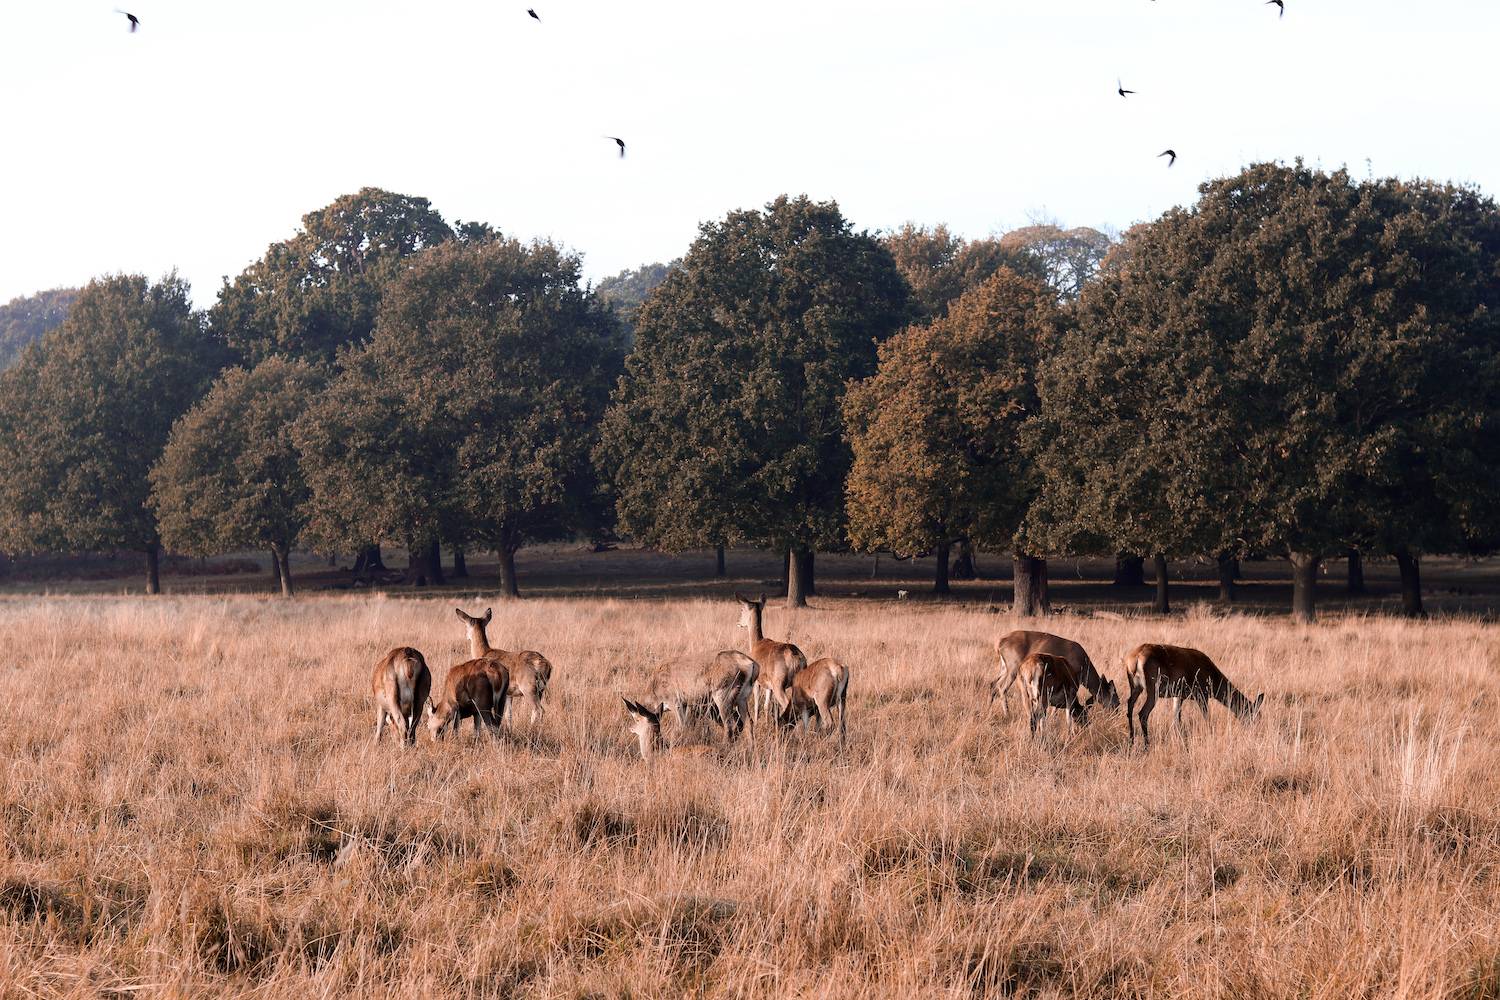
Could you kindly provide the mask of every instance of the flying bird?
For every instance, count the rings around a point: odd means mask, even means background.
[[[620,138],[612,136],[604,136],[605,138],[610,139],[618,145],[619,149],[619,156],[624,159],[626,145],[624,140]]]
[[[1122,82],[1117,77],[1117,88],[1119,95],[1123,98],[1129,95],[1137,92],[1123,88]]]
[[[1158,155],[1158,159],[1163,156],[1169,157],[1169,168],[1175,165],[1175,160],[1177,156],[1174,149],[1168,149]]]
[[[137,16],[131,13],[116,8],[116,12],[124,14],[127,18],[130,24],[130,32],[134,33],[139,26],[139,20]]]
[[[540,21],[540,17],[535,11],[534,9],[528,8],[527,11],[528,15],[532,18]]]
[[[1276,5],[1279,9],[1278,17],[1284,17],[1285,9],[1284,4],[1284,0],[1266,0],[1266,5]]]

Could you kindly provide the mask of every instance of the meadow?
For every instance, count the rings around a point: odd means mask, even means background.
[[[1196,605],[1175,619],[1067,614],[1031,624],[1077,639],[1118,683],[1120,654],[1141,641],[1169,641],[1203,648],[1247,694],[1267,693],[1260,719],[1241,725],[1216,703],[1207,721],[1190,708],[1183,742],[1159,705],[1152,749],[1127,748],[1123,714],[1101,710],[1072,737],[1057,718],[1039,740],[987,705],[994,639],[1022,622],[976,605],[820,597],[809,611],[767,610],[767,633],[850,663],[849,744],[797,734],[722,747],[715,732],[666,730],[669,740],[715,747],[710,754],[639,761],[620,706],[658,656],[744,646],[735,603],[721,597],[537,598],[495,607],[494,643],[543,650],[556,667],[544,722],[486,742],[471,738],[374,745],[370,668],[394,644],[421,648],[438,678],[466,653],[453,606],[480,611],[484,600],[357,593],[280,600],[240,594],[165,597],[15,596],[0,599],[0,705],[0,993],[6,996],[589,997],[683,996],[1500,997],[1500,626],[1465,617],[1419,622],[1345,613],[1308,627]]]

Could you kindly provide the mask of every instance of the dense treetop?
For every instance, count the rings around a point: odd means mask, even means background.
[[[39,340],[44,334],[62,323],[80,290],[73,288],[59,288],[15,298],[0,308],[0,371],[9,367],[26,347]]]

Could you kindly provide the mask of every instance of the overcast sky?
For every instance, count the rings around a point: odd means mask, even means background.
[[[756,0],[404,0],[139,0],[137,34],[107,1],[43,0],[5,5],[0,45],[0,119],[3,123],[0,300],[118,270],[158,275],[175,266],[192,282],[199,305],[210,304],[221,282],[295,230],[301,215],[365,184],[428,197],[445,218],[486,220],[515,237],[549,236],[582,253],[591,278],[683,253],[701,221],[790,192],[835,199],[858,227],[943,222],[971,237],[1015,227],[1042,213],[1068,224],[1123,227],[1193,200],[1198,183],[1256,160],[1302,158],[1325,167],[1465,181],[1500,194],[1493,46],[1500,33],[1500,4],[1434,0],[1287,0],[1285,18],[1259,0]],[[630,153],[622,162],[605,134],[624,136]],[[1140,93],[1124,101],[1115,94],[1116,76]],[[1155,155],[1170,145],[1180,154],[1173,170]]]

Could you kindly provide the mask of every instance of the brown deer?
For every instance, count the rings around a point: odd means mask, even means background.
[[[997,696],[1001,698],[1006,716],[1010,715],[1009,700],[1009,688],[1018,680],[1020,664],[1034,652],[1064,657],[1083,686],[1091,692],[1093,702],[1112,709],[1120,707],[1120,700],[1115,685],[1100,674],[1081,645],[1071,640],[1040,631],[1015,630],[1000,638],[996,644],[1000,670],[991,685],[990,703],[993,704]]]
[[[1049,708],[1065,709],[1068,714],[1068,727],[1070,734],[1074,726],[1086,723],[1089,704],[1079,698],[1079,679],[1068,659],[1064,656],[1042,652],[1036,652],[1028,655],[1021,663],[1017,672],[1022,688],[1022,696],[1028,711],[1031,732],[1034,737]]]
[[[707,663],[684,658],[671,661],[658,668],[649,679],[644,696],[632,700],[639,706],[650,708],[661,706],[675,711],[680,725],[686,725],[691,718],[705,711],[715,714],[723,728],[726,740],[734,740],[744,727],[748,712],[748,699],[759,671],[756,662],[746,654],[735,650],[723,650]]]
[[[412,647],[396,647],[388,652],[375,666],[372,681],[372,690],[375,698],[377,715],[374,738],[378,744],[388,719],[400,728],[404,746],[415,743],[417,727],[424,705],[428,700],[431,683],[431,674],[421,653]]]
[[[769,713],[771,700],[775,701],[777,714],[785,713],[788,702],[788,688],[794,675],[807,666],[807,659],[801,650],[794,644],[765,639],[762,624],[766,598],[764,592],[756,600],[737,593],[736,597],[741,605],[741,614],[738,626],[748,631],[748,653],[760,668],[753,693],[755,697],[754,714],[758,721],[762,699],[766,704]]]
[[[446,674],[441,700],[435,703],[429,698],[428,729],[434,740],[440,740],[446,730],[457,731],[460,722],[466,718],[473,718],[475,735],[479,734],[482,727],[497,737],[499,733],[499,717],[503,713],[506,694],[503,690],[497,694],[492,678],[497,664],[485,659],[474,659],[454,665]]]
[[[789,687],[788,705],[781,722],[791,728],[801,724],[806,731],[812,718],[816,716],[818,732],[822,733],[832,728],[834,709],[837,709],[839,742],[842,747],[846,739],[846,704],[850,672],[847,666],[832,658],[822,657],[795,674]]]
[[[640,704],[629,699],[621,698],[631,715],[629,730],[636,736],[642,759],[649,763],[659,754],[668,753],[675,757],[700,757],[714,755],[713,747],[699,746],[684,746],[668,747],[661,736],[661,719],[668,706],[659,703],[653,707]]]
[[[1264,701],[1264,692],[1252,702],[1232,684],[1206,654],[1195,649],[1161,644],[1142,644],[1124,657],[1129,693],[1126,711],[1132,746],[1135,739],[1135,705],[1143,693],[1144,701],[1139,712],[1140,728],[1146,747],[1150,744],[1148,721],[1158,695],[1176,700],[1175,716],[1179,734],[1183,734],[1182,712],[1184,700],[1193,699],[1207,718],[1209,698],[1220,701],[1241,720],[1248,721],[1256,717]]]
[[[486,626],[492,621],[493,609],[487,608],[482,617],[473,617],[455,607],[455,613],[466,627],[471,657],[491,659],[503,665],[508,670],[509,684],[506,712],[507,716],[514,710],[517,702],[530,707],[530,724],[536,725],[543,716],[544,698],[552,673],[552,665],[541,653],[534,651],[513,652],[492,647],[487,639]]]

